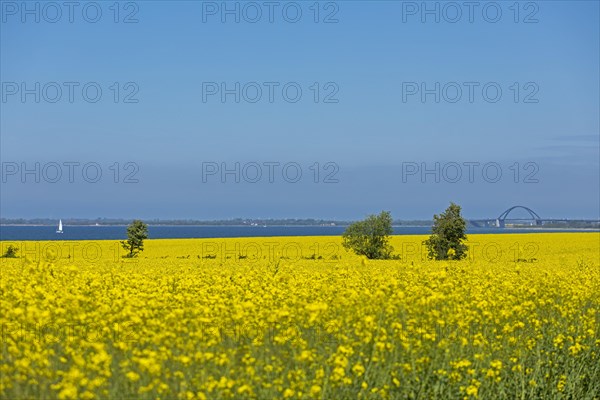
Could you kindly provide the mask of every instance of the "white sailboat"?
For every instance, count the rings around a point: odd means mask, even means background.
[[[58,228],[56,232],[57,233],[58,233],[62,234],[63,232],[62,220],[59,220],[59,223]]]

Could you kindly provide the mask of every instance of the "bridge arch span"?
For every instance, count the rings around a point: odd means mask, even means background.
[[[542,225],[542,221],[540,216],[534,211],[528,207],[519,205],[515,205],[506,210],[502,213],[500,215],[496,220],[496,227],[505,227],[505,221],[511,212],[516,209],[522,209],[528,212],[531,217],[531,219],[535,221],[536,225]]]

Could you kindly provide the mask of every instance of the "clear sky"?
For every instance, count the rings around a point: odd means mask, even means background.
[[[240,217],[304,217],[352,219],[389,209],[396,219],[430,218],[453,201],[460,204],[466,217],[493,218],[512,205],[526,205],[543,217],[598,218],[600,204],[599,1],[481,2],[449,2],[355,1],[325,2],[219,2],[165,1],[111,2],[79,2],[71,10],[61,2],[2,2],[0,44],[2,189],[0,196],[2,217],[117,217],[218,219]]]

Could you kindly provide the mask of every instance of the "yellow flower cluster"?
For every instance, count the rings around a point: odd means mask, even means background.
[[[600,391],[600,239],[599,233],[471,235],[469,257],[460,261],[429,261],[423,258],[422,236],[393,236],[397,259],[381,261],[366,260],[343,250],[338,237],[270,238],[203,240],[148,240],[140,257],[131,261],[114,255],[115,243],[106,240],[86,245],[95,255],[86,259],[63,252],[49,260],[46,252],[0,261],[0,321],[2,328],[0,355],[0,398],[117,399],[321,399],[470,398],[597,398]]]

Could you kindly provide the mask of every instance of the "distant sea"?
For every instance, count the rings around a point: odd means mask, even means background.
[[[149,225],[149,238],[154,239],[187,238],[219,238],[242,237],[308,236],[330,236],[341,235],[347,227],[341,226],[205,226],[167,226],[161,225],[155,226]],[[0,240],[5,241],[34,240],[121,240],[126,238],[126,226],[63,226],[63,234],[57,234],[55,226],[24,226],[0,225]],[[520,233],[553,232],[580,232],[583,230],[555,229],[523,229],[471,228],[466,233],[473,234],[497,234]],[[420,227],[401,226],[393,228],[395,235],[421,235],[430,233],[431,227]]]

